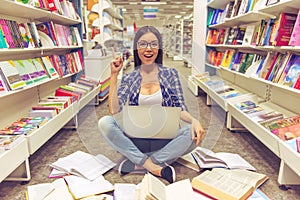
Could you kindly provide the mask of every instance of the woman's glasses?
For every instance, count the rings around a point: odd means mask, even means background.
[[[155,49],[157,49],[159,45],[158,46],[158,41],[153,41],[149,43],[145,41],[141,41],[137,43],[138,48],[141,49],[146,49],[148,46],[149,44],[150,48]]]

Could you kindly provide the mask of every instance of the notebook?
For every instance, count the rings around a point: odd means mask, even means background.
[[[123,130],[125,134],[132,138],[144,138],[171,139],[177,136],[180,124],[180,117],[181,107],[164,107],[160,105],[155,105],[147,106],[149,105],[137,106],[131,106],[125,105],[119,115],[117,120],[119,124]]]

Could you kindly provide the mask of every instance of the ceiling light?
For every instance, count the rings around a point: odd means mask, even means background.
[[[175,17],[176,19],[181,18],[181,15],[175,15]]]
[[[130,5],[137,5],[139,3],[137,2],[129,2]]]
[[[186,8],[193,8],[193,5],[186,5]]]
[[[126,12],[127,9],[126,8],[122,8],[122,11],[125,12]]]

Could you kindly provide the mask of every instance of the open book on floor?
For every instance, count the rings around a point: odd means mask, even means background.
[[[192,179],[191,183],[194,190],[207,195],[215,199],[238,200],[243,200],[249,198],[258,187],[265,182],[268,178],[266,175],[248,170],[238,169],[215,168],[211,170],[212,171],[207,170]]]
[[[90,180],[94,180],[109,170],[113,168],[116,164],[102,154],[99,154],[95,156],[81,151],[77,151],[65,157],[59,159],[51,164],[49,165],[52,167],[61,171],[67,172],[67,173],[83,177]]]
[[[197,147],[193,152],[192,150],[191,154],[194,159],[192,161],[191,156],[187,155],[186,155],[180,158],[177,162],[178,162],[196,170],[195,165],[196,163],[200,169],[215,168],[219,168],[240,169],[244,169],[251,170],[255,171],[256,169],[248,162],[238,154],[233,153],[221,152],[215,153],[212,151],[208,149],[202,147]],[[185,160],[185,162],[189,164],[183,164],[185,163],[180,160]]]
[[[142,180],[142,181],[139,185],[136,196],[138,200],[165,200],[186,199],[193,199],[193,191],[191,183],[189,179],[186,179],[178,181],[168,185],[166,185],[156,177],[149,173],[147,173]]]

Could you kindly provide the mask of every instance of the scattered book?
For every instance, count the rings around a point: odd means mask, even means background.
[[[191,153],[184,155],[180,157],[176,160],[176,162],[189,168],[198,172],[200,171],[199,167]]]
[[[233,153],[221,152],[215,153],[212,151],[208,149],[202,147],[198,147],[193,151],[191,153],[194,158],[200,169],[211,168],[219,168],[240,169],[244,169],[251,170],[255,171],[256,169],[248,162],[238,154]]]
[[[100,176],[93,180],[89,180],[84,178],[72,175],[68,176],[63,177],[67,183],[69,189],[72,194],[75,198],[75,199],[79,199],[93,195],[100,194],[112,191],[114,190],[114,186],[102,176]]]
[[[27,194],[28,200],[51,200],[56,199],[73,200],[73,198],[64,179],[63,178],[59,178],[51,183],[43,183],[27,186]]]
[[[211,197],[216,199],[237,200],[244,200],[250,197],[250,196],[255,190],[269,178],[266,175],[259,173],[251,171],[238,169],[230,170],[222,168],[215,168],[211,170],[211,171],[207,170],[192,179],[191,183],[193,188],[197,191],[205,194]]]
[[[164,200],[185,199],[193,199],[193,191],[191,183],[189,179],[186,179],[175,182],[166,186],[166,185],[157,178],[151,174],[147,173],[142,180],[142,181],[139,185],[139,190],[137,190],[139,199],[156,200]]]
[[[115,163],[114,163],[102,154],[99,154],[96,156],[81,151],[77,151],[65,157],[59,159],[51,164],[50,165],[50,166],[59,170],[67,172],[71,174],[77,175],[81,177],[85,178],[89,180],[94,180],[112,168],[117,164]]]

